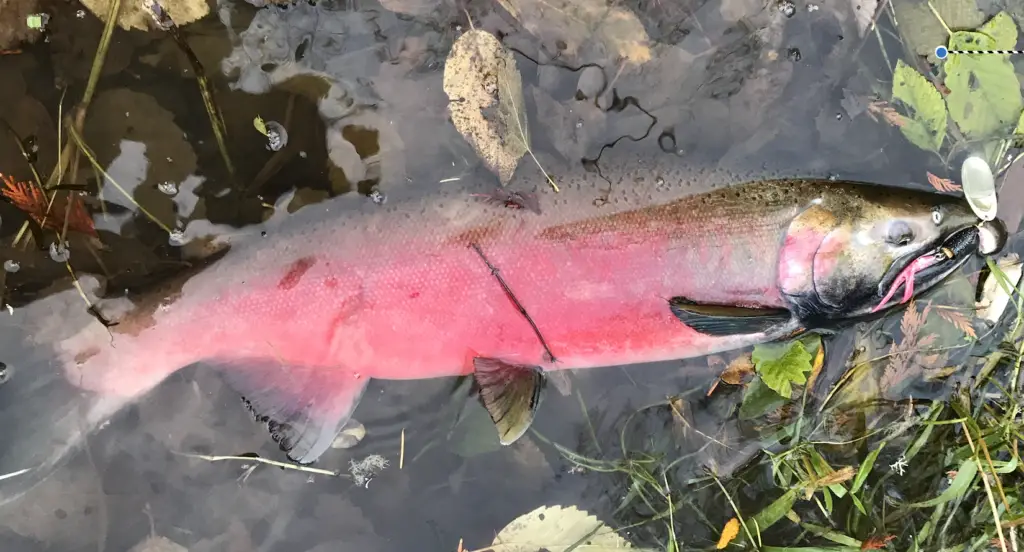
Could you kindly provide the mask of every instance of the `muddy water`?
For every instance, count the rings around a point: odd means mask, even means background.
[[[165,227],[182,229],[185,241],[204,233],[245,232],[274,206],[287,211],[337,195],[359,194],[392,202],[434,192],[456,179],[495,179],[449,121],[441,73],[452,42],[471,25],[495,33],[517,53],[535,151],[542,164],[591,166],[608,148],[637,149],[722,163],[921,187],[935,161],[907,144],[898,131],[867,116],[864,106],[887,69],[873,36],[860,33],[857,7],[843,2],[800,3],[791,15],[755,0],[633,0],[622,3],[651,39],[637,46],[635,34],[596,44],[589,29],[524,27],[496,2],[429,0],[348,1],[278,7],[226,2],[180,31],[202,64],[225,119],[234,175],[226,169],[206,115],[193,67],[166,32],[116,30],[82,136],[107,174],[132,196],[131,201],[106,182],[94,217],[104,249],[92,256],[81,243],[72,244],[72,263],[90,294],[102,277],[108,290],[140,290],[180,268],[200,248],[170,243],[160,226],[139,213],[137,202]],[[460,381],[372,382],[356,414],[368,434],[356,448],[330,451],[316,467],[348,473],[351,462],[379,453],[390,464],[367,484],[236,460],[213,462],[180,454],[282,456],[241,406],[237,396],[201,365],[180,372],[110,422],[61,468],[0,514],[0,548],[6,551],[128,550],[150,537],[148,550],[242,551],[455,550],[461,538],[469,549],[484,547],[507,522],[542,504],[577,505],[617,527],[637,521],[644,511],[613,512],[626,492],[623,478],[576,470],[548,441],[587,455],[618,451],[620,432],[634,410],[676,393],[684,399],[691,431],[671,452],[683,458],[677,478],[698,477],[708,465],[728,476],[761,448],[761,433],[736,419],[739,392],[726,390],[705,396],[727,357],[597,370],[572,377],[572,396],[549,395],[536,420],[538,434],[500,451],[486,418]],[[56,123],[82,95],[103,24],[79,3],[54,0],[36,6],[50,15],[44,38],[0,58],[0,113],[30,148],[35,165],[46,175],[58,159]],[[17,370],[53,370],[47,351],[29,345],[29,332],[60,337],[87,308],[49,252],[9,248],[24,219],[11,205],[0,204],[2,253],[21,268],[6,275],[4,301],[13,309],[0,317],[0,360]],[[676,531],[689,547],[709,546],[731,511],[721,497],[689,503],[676,518]],[[673,432],[673,414],[662,409],[630,420],[630,446],[643,446]],[[33,176],[11,135],[0,138],[0,171],[22,181]],[[23,420],[36,396],[18,396],[0,406],[7,431],[46,430]],[[257,116],[287,128],[287,145],[274,152],[252,123]],[[854,337],[843,334],[823,378],[837,380]],[[664,527],[649,525],[625,532],[639,544],[663,543]],[[94,192],[102,177],[84,161],[72,183]],[[771,480],[762,474],[738,500],[756,506]],[[624,60],[622,42],[644,50],[651,60],[639,64]],[[938,394],[942,386],[906,384],[899,393]]]

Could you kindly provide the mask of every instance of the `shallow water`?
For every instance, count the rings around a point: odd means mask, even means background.
[[[576,39],[555,28],[529,34],[497,3],[432,0],[349,1],[281,8],[232,3],[180,30],[203,65],[223,111],[236,172],[233,182],[220,157],[192,70],[172,39],[163,31],[116,31],[83,133],[106,172],[162,223],[196,232],[244,232],[284,197],[289,210],[339,194],[381,192],[391,201],[435,193],[451,178],[493,178],[449,121],[441,75],[450,44],[471,25],[494,32],[517,53],[536,153],[542,164],[583,164],[612,147],[764,168],[765,174],[785,172],[926,188],[926,170],[945,175],[935,158],[913,147],[894,129],[856,108],[890,72],[874,35],[858,30],[859,5],[842,2],[798,3],[792,18],[756,0],[631,0],[624,3],[650,35],[650,61],[637,67],[592,44],[566,50]],[[636,521],[644,512],[613,512],[626,492],[623,478],[576,469],[549,442],[586,455],[614,454],[625,423],[630,447],[661,446],[678,424],[665,407],[628,419],[639,408],[677,394],[685,399],[690,427],[668,450],[682,458],[676,480],[699,477],[707,465],[727,477],[764,446],[763,430],[735,417],[740,391],[725,387],[706,397],[729,356],[574,373],[571,397],[549,392],[533,425],[539,434],[500,449],[485,414],[456,379],[371,383],[355,415],[368,436],[353,449],[329,451],[316,467],[347,472],[350,461],[380,453],[390,464],[368,484],[241,461],[210,462],[177,454],[235,455],[253,452],[275,460],[283,457],[241,406],[237,395],[201,366],[184,369],[117,416],[62,468],[0,513],[0,548],[6,551],[128,550],[148,537],[161,536],[194,551],[456,550],[461,538],[469,550],[485,547],[505,524],[540,505],[577,505],[617,528]],[[34,136],[37,166],[50,168],[57,160],[56,122],[81,97],[103,23],[76,3],[54,1],[40,6],[51,14],[46,39],[0,59],[0,113],[22,137]],[[0,315],[0,360],[16,369],[48,369],[47,352],[28,346],[26,317],[45,300],[61,302],[51,313],[85,308],[60,263],[3,249],[23,265],[4,282],[12,315]],[[180,265],[183,254],[127,200],[106,186],[111,215],[95,217],[109,251],[102,256],[110,290],[143,286]],[[723,497],[696,492],[675,520],[677,533],[688,547],[711,547],[732,511]],[[838,381],[859,338],[851,330],[829,340],[824,383]],[[887,400],[943,396],[951,382],[902,381],[885,392]],[[0,170],[22,181],[32,177],[13,139],[0,139]],[[774,486],[765,472],[752,475],[739,500],[750,512],[767,502]],[[275,155],[252,125],[257,115],[288,127],[288,147]],[[310,78],[279,84],[290,58],[304,71],[318,70],[335,84],[327,101],[315,104],[325,85]],[[0,202],[0,238],[8,245],[23,220],[11,206]],[[627,530],[639,545],[665,543],[662,524]],[[81,275],[104,271],[80,248],[73,261]],[[583,67],[596,68],[605,82],[586,98]],[[10,420],[39,397],[23,396],[0,408]],[[97,175],[84,163],[74,184],[96,184]],[[886,336],[873,333],[875,351],[887,349]],[[901,315],[895,314],[883,326],[895,334]],[[889,54],[899,57],[898,44],[886,33]],[[164,183],[177,184],[173,198],[159,190]],[[958,355],[984,354],[986,343]],[[59,318],[48,329],[62,331]]]

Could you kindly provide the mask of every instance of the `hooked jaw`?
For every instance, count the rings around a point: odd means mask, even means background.
[[[900,265],[894,264],[887,277],[883,279],[879,286],[878,293],[883,298],[870,312],[875,313],[891,305],[890,302],[902,286],[903,292],[899,304],[903,304],[912,299],[917,289],[927,289],[940,281],[962,265],[975,252],[986,254],[992,253],[989,247],[984,247],[983,236],[993,234],[998,237],[1001,233],[1005,235],[1005,230],[983,223],[962,228],[950,234],[942,243],[918,256]],[[1005,237],[1001,241],[1005,242]]]
[[[954,258],[954,254],[949,248],[941,247],[937,253],[927,253],[916,258],[900,271],[882,300],[870,312],[875,313],[885,307],[896,293],[901,284],[904,290],[903,295],[899,303],[902,304],[907,302],[914,296],[914,284],[917,273],[925,269]]]

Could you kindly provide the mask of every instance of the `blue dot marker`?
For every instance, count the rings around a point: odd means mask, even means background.
[[[946,58],[949,53],[948,49],[944,46],[938,46],[935,50],[935,54],[937,58],[941,60]]]

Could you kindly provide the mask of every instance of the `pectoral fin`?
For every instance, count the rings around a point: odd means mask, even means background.
[[[668,301],[672,312],[683,323],[699,332],[714,336],[723,336],[759,333],[772,333],[793,324],[793,315],[787,309],[763,309],[716,305],[707,305],[699,304],[682,297],[674,297]]]
[[[497,429],[500,443],[505,446],[513,443],[526,432],[533,420],[540,401],[542,391],[547,383],[545,377],[540,367],[522,364],[515,364],[492,358],[478,357],[473,359],[475,381],[479,388],[480,401],[488,412]]]

